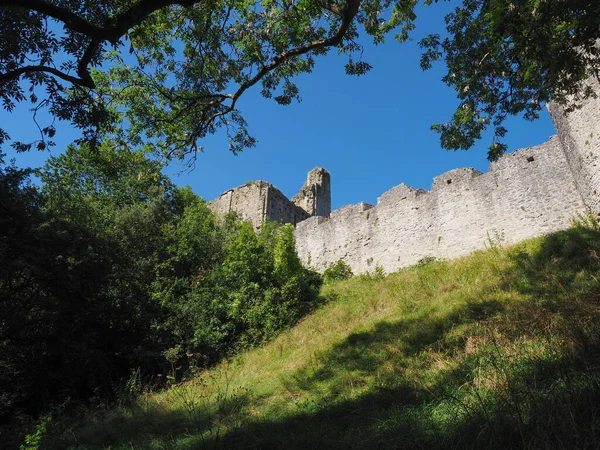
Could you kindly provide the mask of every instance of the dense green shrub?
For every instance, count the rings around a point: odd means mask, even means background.
[[[251,224],[229,217],[226,224],[224,251],[225,257],[221,265],[215,266],[211,273],[201,279],[188,297],[189,306],[196,312],[191,316],[196,317],[194,339],[185,346],[188,353],[199,353],[214,360],[240,348],[246,348],[261,344],[277,335],[281,330],[290,326],[317,304],[321,277],[315,272],[303,268],[295,252],[292,227],[288,225],[264,224],[259,234],[255,233]]]
[[[328,268],[323,272],[324,280],[328,282],[333,281],[338,281],[347,279],[353,276],[353,273],[350,266],[341,259],[335,263],[331,263]]]

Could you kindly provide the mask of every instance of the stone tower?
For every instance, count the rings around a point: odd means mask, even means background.
[[[303,210],[310,216],[314,216],[329,217],[331,212],[331,194],[330,175],[328,171],[322,168],[315,168],[308,173],[307,180],[297,195],[292,198],[292,202],[297,206]]]

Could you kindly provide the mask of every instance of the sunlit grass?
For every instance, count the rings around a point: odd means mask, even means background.
[[[542,448],[554,447],[577,448],[600,446],[600,257],[600,234],[595,227],[580,227],[529,241],[508,249],[495,248],[453,261],[434,261],[383,277],[361,276],[323,286],[322,295],[329,300],[327,304],[264,347],[243,353],[166,391],[143,394],[133,405],[87,413],[83,419],[58,422],[47,443],[47,447],[133,449],[252,448]]]

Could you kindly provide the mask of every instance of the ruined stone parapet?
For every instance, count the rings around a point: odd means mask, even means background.
[[[245,219],[251,221],[255,229],[259,229],[265,216],[268,202],[268,191],[272,186],[268,183],[261,181],[254,182],[250,182],[227,191],[211,202],[210,201],[209,206],[217,216],[223,216],[233,211],[237,212]]]
[[[310,216],[314,216],[329,217],[331,210],[331,192],[330,175],[327,170],[320,168],[315,168],[308,173],[307,180],[297,195],[292,198],[292,202],[297,206],[303,210]]]
[[[420,189],[416,189],[410,186],[408,186],[403,183],[397,186],[396,186],[382,194],[377,200],[377,206],[383,205],[390,206],[397,204],[399,202],[408,198],[414,198],[427,192],[427,191]]]
[[[516,151],[491,164],[488,173],[482,173],[471,168],[451,170],[435,178],[431,190],[426,191],[401,184],[384,193],[374,207],[366,208],[361,204],[346,206],[332,212],[328,220],[309,219],[298,224],[295,231],[296,244],[299,256],[305,264],[321,272],[330,264],[342,259],[351,266],[354,273],[372,272],[379,263],[388,273],[413,264],[425,257],[454,258],[493,244],[507,244],[568,227],[572,218],[586,208],[578,191],[559,140],[554,137],[544,144]]]
[[[471,181],[483,173],[473,168],[458,168],[447,172],[439,176],[435,177],[431,189],[434,190],[445,187],[452,184],[453,187],[460,186],[468,186]]]
[[[259,230],[264,220],[269,220],[282,223],[289,223],[294,225],[312,216],[319,215],[328,218],[331,210],[330,175],[325,169],[317,168],[308,173],[307,181],[294,201],[289,200],[284,194],[271,184],[263,181],[250,181],[243,185],[227,191],[208,204],[218,217],[233,211],[238,213],[245,219],[251,221],[255,229]]]

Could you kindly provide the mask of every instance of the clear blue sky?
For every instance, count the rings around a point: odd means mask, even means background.
[[[317,166],[324,167],[332,174],[332,208],[363,201],[375,204],[377,197],[387,190],[403,182],[414,187],[429,189],[434,176],[458,167],[472,167],[485,172],[490,164],[485,160],[489,140],[481,141],[469,152],[448,152],[440,148],[438,135],[429,129],[432,124],[449,120],[457,102],[454,92],[440,81],[444,71],[443,63],[424,73],[419,66],[420,49],[417,40],[426,33],[443,31],[443,11],[448,5],[435,4],[420,13],[414,42],[399,44],[391,37],[381,46],[365,45],[364,59],[375,67],[367,75],[359,77],[346,76],[344,72],[344,58],[333,53],[319,59],[312,74],[299,78],[298,83],[303,101],[287,106],[280,106],[261,97],[257,89],[246,93],[238,104],[258,145],[235,157],[227,149],[227,141],[223,135],[212,137],[203,143],[205,151],[200,154],[194,171],[177,175],[183,169],[174,162],[167,170],[176,184],[191,186],[198,195],[211,200],[226,190],[252,180],[259,179],[273,183],[289,197],[293,196],[303,184],[307,172]],[[518,118],[509,120],[507,140],[509,151],[543,142],[555,132],[548,115],[544,113],[540,120],[531,123]],[[20,107],[14,114],[0,112],[1,125],[15,138],[35,140],[35,126],[26,107]],[[57,145],[51,152],[55,155],[80,135],[67,124],[58,122]],[[18,165],[40,166],[50,153],[33,151],[18,157]],[[11,149],[4,147],[10,157],[15,156]]]

